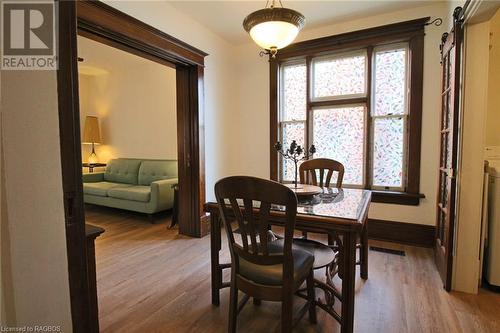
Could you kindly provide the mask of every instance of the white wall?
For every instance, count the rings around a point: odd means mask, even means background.
[[[453,269],[454,273],[453,286],[454,290],[476,293],[478,285],[479,259],[479,245],[482,209],[483,169],[483,151],[485,140],[485,119],[487,107],[488,75],[489,22],[467,25],[465,43],[465,66],[463,112],[463,122],[461,132],[462,151],[458,175],[459,186],[458,197],[459,202],[457,224],[456,250]]]
[[[79,63],[80,112],[82,136],[86,115],[99,117],[102,144],[94,146],[100,162],[106,162],[110,159],[119,157],[165,159],[177,159],[176,92],[176,76],[175,69],[137,56],[89,39],[78,36],[78,55],[85,60]],[[82,160],[86,162],[91,151],[91,144],[82,144]]]
[[[500,85],[500,8],[489,22],[490,22],[490,41],[488,87],[488,97],[486,129],[486,146],[500,146],[500,95],[498,92]]]
[[[36,325],[61,325],[63,332],[71,332],[71,324],[65,230],[61,176],[61,165],[59,145],[59,129],[57,108],[56,75],[54,71],[3,71],[1,77],[2,149],[2,195],[1,200],[2,214],[1,225],[2,269],[2,324],[13,326]]]
[[[213,188],[216,180],[239,171],[233,164],[237,155],[233,154],[235,147],[239,142],[237,138],[239,129],[236,125],[238,120],[240,104],[236,97],[236,83],[242,79],[237,76],[235,62],[237,61],[233,45],[218,36],[190,17],[172,7],[167,2],[151,1],[105,1],[110,5],[151,25],[209,54],[205,59],[205,69],[204,73],[205,95],[205,149],[206,171],[206,191],[208,200],[214,199]]]
[[[408,206],[381,204],[372,203],[369,216],[373,218],[403,222],[431,225],[435,225],[436,201],[439,149],[440,82],[439,44],[442,33],[446,31],[448,23],[448,9],[445,3],[439,3],[434,5],[384,14],[304,31],[299,34],[299,40],[305,40],[373,27],[427,16],[443,18],[444,24],[440,27],[431,26],[426,27],[424,63],[423,117],[422,132],[422,146],[420,192],[427,197],[421,201],[419,206]],[[260,58],[258,54],[259,50],[253,43],[249,43],[239,47],[236,54],[239,64],[236,75],[244,79],[238,81],[238,107],[234,111],[239,122],[237,139],[237,144],[231,148],[245,147],[245,154],[240,154],[231,167],[239,173],[255,175],[261,177],[269,177],[269,66],[266,58]]]

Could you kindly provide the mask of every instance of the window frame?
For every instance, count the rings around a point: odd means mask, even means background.
[[[374,73],[372,67],[373,59],[375,50],[389,44],[407,43],[408,60],[407,73],[408,79],[407,110],[405,127],[406,152],[405,150],[406,167],[403,172],[403,185],[406,189],[392,188],[387,189],[373,188],[365,181],[365,188],[372,190],[373,194],[372,198],[373,202],[391,203],[407,205],[418,205],[425,196],[419,192],[420,186],[420,161],[422,113],[423,67],[424,28],[430,17],[419,19],[373,28],[305,41],[293,44],[279,51],[275,58],[270,57],[270,178],[277,181],[279,177],[280,158],[273,147],[281,134],[279,118],[281,112],[279,108],[280,80],[280,67],[291,62],[306,62],[307,96],[306,146],[309,146],[312,125],[309,120],[313,109],[326,106],[335,107],[345,105],[364,104],[370,113],[373,98],[372,83]],[[353,52],[359,52],[366,48],[367,71],[365,92],[364,96],[345,96],[316,100],[312,100],[312,58],[335,55],[339,56]],[[365,154],[369,154],[365,159],[371,159],[372,139],[374,122],[371,121],[372,115],[367,113],[365,117]],[[370,181],[372,161],[366,160],[365,167],[364,179]]]

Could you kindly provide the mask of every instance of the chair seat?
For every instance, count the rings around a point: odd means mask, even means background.
[[[294,238],[293,241],[292,249],[297,249],[308,252],[314,256],[314,264],[313,269],[317,269],[325,267],[334,261],[335,257],[335,252],[328,245],[312,240],[308,239],[304,239]],[[283,246],[284,239],[279,239],[274,242]]]
[[[283,285],[282,277],[283,275],[283,264],[273,265],[257,265],[245,260],[240,257],[239,262],[240,265],[239,270],[240,275],[254,282],[265,285],[275,286]],[[294,265],[294,281],[303,281],[308,275],[314,263],[314,257],[310,252],[302,250],[298,248],[292,248],[292,253]],[[283,253],[283,243],[276,241],[268,244],[269,253]]]

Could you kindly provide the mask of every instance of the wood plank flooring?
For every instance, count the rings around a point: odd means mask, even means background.
[[[154,332],[225,332],[228,308],[229,289],[221,291],[221,307],[211,306],[209,237],[194,239],[178,235],[177,230],[168,230],[166,226],[171,222],[168,216],[159,219],[153,226],[144,215],[88,205],[86,211],[86,222],[106,228],[106,232],[96,240],[96,252],[100,324],[101,332],[139,333]],[[384,253],[369,251],[369,279],[364,281],[358,277],[356,283],[355,332],[465,332],[500,332],[500,295],[482,289],[479,296],[453,292],[449,294],[443,290],[438,274],[434,266],[432,250],[428,249],[371,241],[373,245],[406,251],[405,257]],[[280,303],[263,302],[261,306],[254,306],[250,301],[238,317],[239,332],[271,332],[280,319]],[[305,316],[295,332],[339,332],[339,325],[322,311],[318,309],[318,324],[311,326]],[[223,256],[229,257],[227,247],[223,243]],[[296,299],[297,306],[301,305],[302,300]]]

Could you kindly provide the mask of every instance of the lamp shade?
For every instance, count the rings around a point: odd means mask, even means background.
[[[264,49],[270,50],[273,55],[277,50],[283,48],[292,43],[305,23],[305,19],[303,15],[298,12],[291,9],[279,7],[274,7],[274,1],[272,6],[268,8],[262,9],[252,13],[246,17],[243,23],[244,28],[255,42],[257,44]]]
[[[87,116],[85,120],[84,131],[83,139],[82,143],[101,143],[101,139],[100,134],[98,117],[92,116]]]

